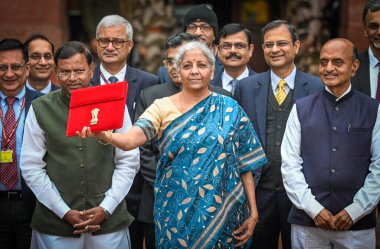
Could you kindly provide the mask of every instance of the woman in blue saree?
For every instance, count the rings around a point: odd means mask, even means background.
[[[244,112],[233,99],[209,91],[208,84],[212,78],[215,62],[213,54],[203,43],[191,42],[182,47],[178,53],[175,60],[182,82],[183,90],[175,95],[157,100],[144,112],[131,130],[125,134],[118,134],[107,132],[91,133],[90,128],[84,127],[80,135],[82,137],[95,136],[125,150],[129,150],[143,144],[158,134],[161,157],[157,170],[155,190],[155,205],[154,209],[156,241],[156,248],[233,248],[237,246],[246,246],[258,221],[252,172],[267,162],[265,155],[252,125]]]

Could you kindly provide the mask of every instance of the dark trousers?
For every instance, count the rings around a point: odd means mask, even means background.
[[[256,200],[259,216],[259,222],[256,226],[252,239],[251,249],[278,249],[278,242],[280,233],[281,233],[282,243],[282,249],[291,249],[291,225],[287,221],[288,216],[292,205],[285,191],[265,190],[267,189],[257,188],[256,193]]]
[[[145,248],[148,249],[155,249],[155,228],[154,224],[142,222],[135,219],[129,228],[129,230],[131,237],[131,239],[132,249],[143,249],[143,244],[145,238]]]
[[[28,207],[23,200],[9,200],[5,198],[0,198],[0,249],[30,249],[31,235],[32,231],[30,226],[31,218],[31,212]]]

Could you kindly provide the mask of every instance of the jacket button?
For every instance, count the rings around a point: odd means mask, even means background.
[[[333,152],[336,152],[337,150],[334,146],[332,149]]]
[[[81,151],[83,150],[83,147],[78,147],[78,150]]]
[[[81,169],[82,168],[84,167],[84,163],[82,161],[80,164]]]
[[[335,169],[331,169],[331,172],[334,173],[335,173]]]
[[[86,198],[84,196],[82,199],[83,202],[86,202]]]
[[[337,127],[336,128],[335,126],[331,128],[335,131],[337,130]]]

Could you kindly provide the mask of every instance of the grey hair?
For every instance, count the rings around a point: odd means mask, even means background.
[[[128,34],[128,39],[131,40],[133,39],[133,30],[132,26],[130,22],[124,18],[118,15],[109,15],[104,17],[103,17],[101,21],[98,24],[96,28],[96,37],[98,37],[98,35],[100,27],[111,27],[119,25],[124,25],[126,30],[127,36]]]
[[[179,67],[182,62],[186,52],[190,51],[191,50],[195,50],[197,49],[201,51],[205,56],[211,67],[212,68],[214,68],[215,64],[215,57],[211,50],[203,43],[198,41],[191,41],[182,46],[181,47],[175,57],[175,64],[177,69],[179,69]]]

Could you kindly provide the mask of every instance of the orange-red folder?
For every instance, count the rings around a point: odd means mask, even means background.
[[[126,98],[128,90],[128,82],[122,82],[80,89],[72,91],[66,134],[68,136],[75,136],[77,131],[81,131],[84,126],[90,126],[92,131],[100,131],[111,130],[121,128],[123,124],[124,114],[126,103]]]

